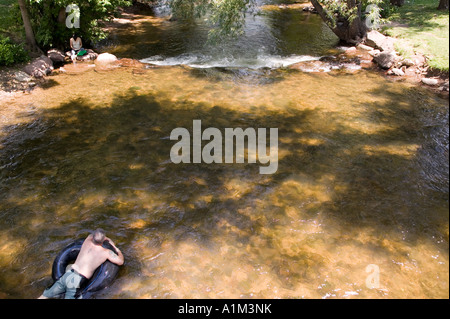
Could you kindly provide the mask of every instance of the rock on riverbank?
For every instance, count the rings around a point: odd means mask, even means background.
[[[33,77],[38,79],[48,75],[54,70],[53,61],[48,57],[44,55],[38,58],[37,58],[23,68],[23,71],[29,75]]]
[[[112,54],[108,53],[99,54],[90,49],[87,49],[87,54],[81,57],[77,57],[76,63],[73,63],[70,52],[66,52],[56,49],[50,49],[47,53],[25,65],[18,65],[0,70],[0,91],[3,94],[9,94],[15,92],[29,92],[36,87],[41,85],[45,85],[49,76],[61,73],[76,74],[85,72],[94,69],[101,72],[119,67],[126,67],[141,72],[145,71],[146,65],[136,60],[127,58],[119,59]]]
[[[372,60],[379,68],[383,70],[388,77],[393,77],[398,79],[402,79],[419,84],[434,88],[435,90],[448,93],[448,74],[440,74],[440,76],[433,76],[433,71],[429,69],[427,62],[427,58],[421,54],[417,54],[409,59],[401,57],[395,50],[395,39],[384,35],[377,31],[373,30],[368,33],[364,43],[359,45],[358,49],[367,51],[372,58]]]

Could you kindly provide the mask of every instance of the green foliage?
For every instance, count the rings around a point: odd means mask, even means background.
[[[17,0],[0,0],[0,33],[15,33],[19,27],[22,27],[23,25],[19,10],[18,9],[18,5]]]
[[[106,21],[115,16],[117,12],[118,7],[131,5],[132,1],[126,0],[32,0],[28,0],[28,6],[37,42],[42,48],[59,47],[63,47],[68,45],[68,40],[74,32],[82,36],[85,42],[95,42],[106,37],[106,34],[103,32],[99,21]],[[71,29],[66,26],[66,7],[72,4],[77,5],[80,9],[80,29]],[[59,20],[61,12],[63,13],[63,21]]]
[[[255,4],[255,0],[164,0],[170,7],[174,16],[187,20],[191,20],[205,16],[207,16],[212,28],[209,34],[209,41],[217,41],[221,39],[237,36],[243,32],[243,27],[245,23],[245,16],[249,9]]]
[[[70,37],[75,32],[82,37],[85,44],[105,39],[107,35],[101,25],[102,21],[107,21],[116,15],[118,7],[131,5],[134,1],[128,0],[27,0],[28,7],[36,39],[39,46],[44,49],[52,47],[67,48]],[[167,4],[175,17],[189,21],[204,17],[211,23],[211,28],[209,40],[214,42],[241,34],[245,23],[245,16],[255,6],[256,0],[152,0],[147,2]],[[332,28],[344,20],[349,24],[359,15],[364,19],[374,20],[387,13],[390,9],[390,0],[318,0],[324,9],[326,15],[325,22]],[[71,4],[76,4],[80,9],[80,29],[69,29],[65,24],[66,15],[65,8]],[[10,9],[8,14],[15,23],[21,25],[20,13],[17,4],[11,7],[13,0],[0,0],[9,3]],[[375,10],[365,13],[365,8],[371,4],[375,4],[382,9]]]
[[[327,17],[326,22],[331,29],[335,28],[338,22],[347,21],[350,25],[358,16],[363,20],[374,22],[380,21],[382,17],[382,12],[385,11],[385,8],[390,7],[390,0],[324,0],[317,0],[322,6]]]
[[[4,37],[0,36],[0,66],[7,66],[12,65],[16,63],[26,62],[29,58],[27,53],[22,45],[13,43],[8,37]]]
[[[210,40],[217,40],[238,35],[242,32],[245,21],[245,15],[255,4],[255,0],[161,0],[170,6],[174,15],[183,19],[192,20],[206,15],[213,28],[210,32]],[[351,25],[356,18],[360,18],[363,21],[367,21],[371,22],[370,26],[377,27],[380,23],[392,10],[390,4],[390,0],[318,0],[324,11],[324,19],[328,26],[333,29],[340,23]]]
[[[212,9],[212,2],[208,0],[165,0],[161,2],[169,6],[176,17],[186,20],[193,20],[199,18],[203,16],[207,13],[208,9]]]
[[[398,7],[394,5],[391,4],[390,0],[382,0],[378,6],[379,6],[381,10],[380,13],[382,20],[384,20],[386,19],[396,12]]]
[[[251,4],[251,1],[247,0],[225,0],[223,1],[218,1],[214,3],[213,13],[211,17],[211,21],[215,27],[210,33],[212,39],[222,38],[225,36],[235,36],[241,34],[244,24],[245,15],[246,11]]]
[[[355,6],[348,6],[347,1],[339,0],[319,0],[326,13],[328,19],[327,24],[333,29],[335,28],[339,20],[344,19],[351,23],[356,17],[358,8]]]

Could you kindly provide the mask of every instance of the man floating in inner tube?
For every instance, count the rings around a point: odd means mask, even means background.
[[[83,244],[75,262],[60,279],[53,284],[50,288],[46,289],[39,299],[55,298],[64,293],[65,295],[65,299],[75,299],[79,290],[83,283],[91,278],[98,267],[108,260],[113,263],[119,266],[124,265],[124,257],[122,253],[115,245],[112,240],[106,237],[105,232],[101,229],[97,229],[87,237]],[[106,240],[115,248],[117,255],[112,250],[101,247]]]

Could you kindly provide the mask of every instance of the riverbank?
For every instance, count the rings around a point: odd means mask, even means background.
[[[421,0],[411,3],[408,0],[404,6],[395,8],[394,12],[382,27],[380,32],[374,30],[369,32],[365,41],[356,47],[344,48],[345,53],[334,57],[334,68],[339,60],[344,64],[356,57],[361,59],[364,69],[370,69],[378,71],[390,80],[414,83],[427,88],[437,93],[449,94],[449,15],[448,11],[437,10],[435,1]],[[302,10],[312,14],[317,13],[311,3],[301,3],[270,5],[263,6],[262,9],[267,11],[294,10]],[[331,67],[318,62],[314,62],[319,70],[327,70]],[[295,69],[311,69],[309,64],[306,68],[299,67]]]
[[[427,64],[430,68],[430,72],[446,74],[448,78],[449,66],[449,14],[448,10],[437,10],[437,1],[429,0],[417,0],[413,1],[406,1],[402,7],[396,8],[394,12],[390,15],[386,24],[382,28],[382,32],[397,39],[396,44],[396,50],[404,57],[409,58],[417,54],[423,54],[427,59]]]

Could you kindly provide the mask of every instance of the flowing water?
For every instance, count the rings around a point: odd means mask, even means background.
[[[223,39],[219,42],[208,43],[209,25],[202,20],[195,23],[186,23],[175,20],[167,19],[163,9],[157,9],[151,19],[134,20],[135,27],[127,26],[121,30],[116,30],[115,35],[103,44],[103,49],[120,57],[132,57],[156,65],[186,65],[197,68],[227,67],[256,69],[265,67],[274,68],[286,66],[303,61],[314,60],[328,52],[332,51],[339,40],[320,19],[317,15],[306,14],[299,8],[295,10],[281,9],[275,5],[258,6],[258,11],[247,16],[246,21],[245,34],[237,39]]]
[[[248,34],[239,40],[244,46],[227,43],[222,45],[237,51],[213,53],[221,46],[201,48],[207,27],[185,24],[156,16],[139,19],[124,25],[104,46],[118,56],[131,57],[167,66],[144,69],[124,68],[105,70],[79,65],[70,72],[52,77],[45,88],[0,101],[0,298],[36,298],[49,283],[53,259],[63,247],[98,227],[104,228],[124,253],[126,261],[113,285],[95,296],[99,298],[449,298],[448,101],[410,84],[390,82],[372,71],[307,73],[277,67],[308,56],[315,59],[332,51],[337,42],[317,17],[295,9],[276,8],[249,21]],[[278,171],[272,175],[259,175],[259,164],[174,164],[170,161],[171,131],[180,126],[192,131],[192,122],[201,119],[203,128],[279,128]],[[379,285],[366,285],[379,268]]]

